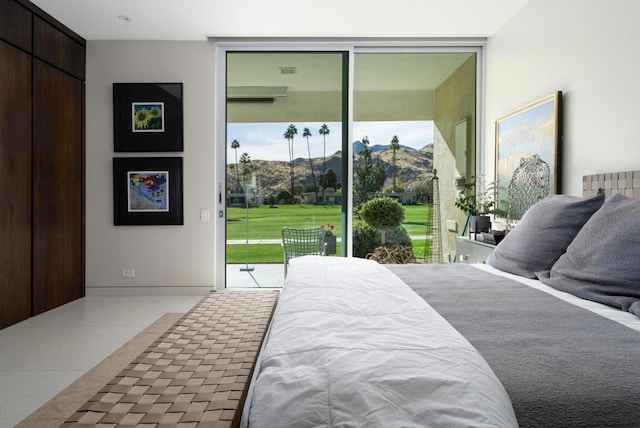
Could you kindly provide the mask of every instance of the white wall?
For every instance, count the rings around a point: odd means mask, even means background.
[[[88,295],[115,293],[148,293],[153,286],[153,293],[179,294],[206,293],[214,284],[213,262],[214,258],[214,78],[215,52],[213,44],[205,42],[88,41],[87,46],[86,115],[86,181],[87,194],[86,217],[86,286]],[[113,116],[112,83],[182,82],[184,111],[184,151],[180,153],[114,153],[113,148]],[[184,166],[184,226],[113,226],[113,205],[112,160],[114,156],[182,156]],[[200,208],[211,210],[211,222],[200,222]],[[122,268],[135,268],[135,278],[122,278]]]
[[[618,0],[606,2],[601,0],[530,0],[520,12],[488,41],[487,60],[485,150],[485,171],[492,177],[494,169],[494,123],[497,118],[519,107],[557,90],[563,91],[564,113],[564,160],[561,167],[563,193],[581,195],[582,176],[586,174],[633,170],[640,168],[640,135],[638,131],[640,90],[639,78],[640,62],[640,26],[636,23],[640,12],[640,2],[636,0]]]
[[[199,222],[200,208],[214,210],[214,46],[207,42],[165,42],[89,41],[87,51],[87,263],[86,282],[88,295],[112,291],[145,293],[155,286],[154,292],[177,292],[204,293],[213,286],[214,222]],[[640,33],[636,20],[640,13],[640,3],[636,0],[617,0],[605,3],[600,0],[530,0],[524,8],[488,42],[486,79],[485,170],[491,176],[494,165],[494,123],[497,118],[531,101],[557,90],[564,92],[564,161],[562,165],[562,185],[564,193],[580,195],[582,174],[639,169],[640,161],[637,127],[639,114],[640,86],[637,82],[640,65],[640,52],[636,46]],[[151,154],[184,156],[184,226],[113,226],[112,198],[112,157],[124,155],[113,153],[112,82],[151,82],[184,82],[184,153]],[[136,278],[121,278],[122,268],[135,268]]]

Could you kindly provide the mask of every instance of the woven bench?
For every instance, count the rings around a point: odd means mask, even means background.
[[[241,290],[210,293],[77,411],[61,426],[66,427],[129,427],[133,426],[153,428],[176,427],[235,427],[239,425],[243,404],[258,354],[276,304],[278,290]]]

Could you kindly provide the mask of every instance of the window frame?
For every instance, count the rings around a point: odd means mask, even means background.
[[[226,273],[225,234],[226,208],[224,191],[225,185],[226,143],[226,60],[227,52],[234,51],[259,52],[342,52],[348,54],[348,71],[347,82],[348,98],[346,114],[347,124],[346,129],[347,141],[353,141],[353,109],[354,63],[355,55],[365,53],[475,53],[477,58],[476,77],[476,175],[484,174],[484,106],[485,56],[486,38],[451,40],[364,40],[320,39],[316,41],[280,39],[253,39],[221,38],[212,40],[215,45],[215,101],[214,114],[215,132],[214,136],[216,209],[214,232],[214,288],[221,290],[226,288]],[[353,181],[353,144],[346,144],[347,163],[348,183],[346,190],[346,217],[343,221],[343,230],[348,231],[353,215],[353,197],[352,193]],[[352,256],[352,233],[346,233],[347,258]]]

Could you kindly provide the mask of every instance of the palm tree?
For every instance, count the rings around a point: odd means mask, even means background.
[[[289,162],[291,165],[292,160],[292,156],[291,143],[292,136],[291,132],[287,129],[283,135],[283,137],[287,140],[288,146],[288,150]]]
[[[326,181],[326,135],[330,135],[330,130],[326,124],[323,124],[319,130],[319,134],[323,136],[323,161],[322,176],[321,176],[324,181]],[[324,199],[325,187],[327,186],[321,186],[323,187],[322,192],[322,199],[324,203]]]
[[[293,140],[298,131],[294,124],[290,124],[284,134],[284,136],[287,140],[289,144],[290,173],[291,187],[291,194],[293,198],[295,194],[295,188],[294,179],[295,175],[294,170],[294,151]]]
[[[309,160],[309,164],[312,176],[313,186],[316,197],[316,202],[318,199],[318,194],[316,184],[315,174],[313,168],[312,160],[310,151],[309,138],[312,134],[309,128],[304,128],[302,136],[306,138],[308,151]]]
[[[240,162],[242,164],[243,180],[246,188],[247,185],[248,181],[247,176],[252,173],[252,168],[250,156],[246,152],[241,155]]]
[[[392,151],[392,172],[393,192],[396,193],[396,175],[397,177],[396,168],[396,151],[400,149],[399,141],[398,136],[394,135],[391,141],[390,148]]]
[[[283,137],[287,140],[288,148],[289,163],[290,171],[290,175],[291,177],[291,172],[293,160],[292,155],[292,150],[291,145],[292,147],[292,140],[293,136],[290,130],[288,128],[283,135]],[[293,184],[292,186],[291,191],[293,191]],[[293,199],[293,192],[291,195]]]
[[[326,124],[323,124],[319,130],[319,134],[323,136],[323,169],[322,174],[324,175],[326,172],[326,135],[330,135],[330,130]]]
[[[236,178],[237,184],[236,191],[240,188],[239,173],[238,166],[238,162],[237,151],[240,146],[240,144],[237,139],[234,139],[231,143],[231,148],[234,149],[235,153],[235,160]]]
[[[245,201],[245,205],[248,209],[249,201],[249,180],[248,176],[252,173],[252,166],[250,156],[246,152],[241,155],[240,159],[240,163],[242,166],[242,170],[244,189]]]
[[[242,171],[244,187],[245,211],[245,254],[246,266],[245,268],[248,272],[249,270],[248,262],[249,258],[249,192],[248,175],[252,173],[252,168],[250,156],[246,152],[241,155],[240,160],[241,165],[242,163]]]

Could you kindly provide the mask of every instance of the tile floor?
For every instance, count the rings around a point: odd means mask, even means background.
[[[149,325],[166,313],[173,312],[185,313],[194,306],[203,296],[93,296],[80,299],[14,325],[0,330],[0,428],[11,428],[45,403]],[[284,277],[283,264],[274,264],[250,264],[251,271],[246,271],[247,265],[228,265],[226,282],[229,288],[282,288]]]
[[[0,428],[11,428],[30,414],[149,325],[166,313],[173,312],[187,313],[203,296],[128,296],[124,297],[88,297],[77,300],[12,326],[0,330]]]

